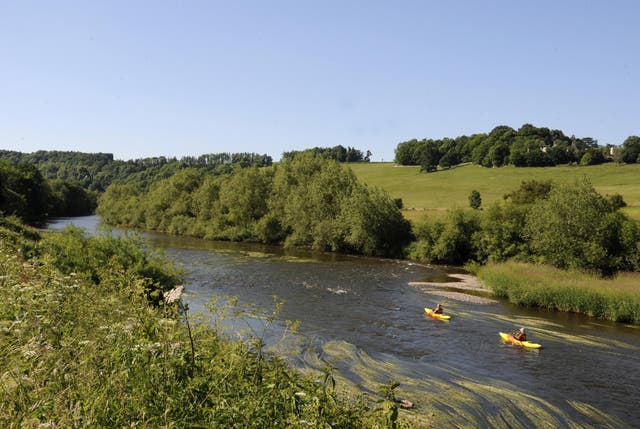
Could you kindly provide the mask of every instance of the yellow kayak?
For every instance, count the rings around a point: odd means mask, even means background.
[[[508,343],[521,346],[527,348],[535,349],[539,349],[542,348],[542,344],[533,343],[529,341],[520,341],[514,338],[513,335],[501,332],[499,334],[502,340]]]
[[[435,319],[442,320],[448,320],[452,317],[451,316],[442,314],[437,314],[431,309],[425,308],[425,313],[429,316]]]

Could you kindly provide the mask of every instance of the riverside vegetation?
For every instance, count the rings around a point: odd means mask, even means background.
[[[493,204],[483,211],[454,209],[444,216],[417,222],[414,228],[416,239],[409,247],[409,256],[414,259],[432,263],[465,264],[501,297],[519,305],[580,313],[621,322],[640,324],[640,291],[637,273],[629,273],[640,270],[640,229],[637,223],[619,211],[624,202],[619,195],[604,197],[595,191],[588,180],[583,179],[570,185],[533,181],[524,182],[519,189],[505,195],[505,200]]]
[[[620,322],[640,324],[640,273],[620,273],[614,280],[598,278],[590,274],[573,270],[561,270],[547,265],[535,265],[518,262],[508,262],[497,264],[489,264],[479,268],[478,277],[489,284],[499,297],[504,298],[518,305],[539,307],[554,310],[579,313]]]
[[[402,427],[410,425],[399,421],[392,388],[386,387],[379,402],[337,391],[328,371],[314,380],[293,372],[276,356],[265,353],[263,340],[253,337],[244,342],[231,341],[204,321],[193,320],[179,301],[169,302],[179,293],[180,273],[163,258],[148,250],[138,237],[87,237],[75,227],[63,233],[39,234],[12,217],[0,216],[0,347],[4,358],[0,364],[0,423],[3,427],[80,426],[125,426],[135,421],[140,427],[262,427],[269,425],[288,427]],[[453,209],[444,215],[410,224],[401,213],[402,202],[378,188],[361,184],[353,173],[332,160],[308,150],[274,166],[264,158],[249,156],[236,163],[221,162],[215,168],[174,161],[142,168],[131,179],[114,180],[100,200],[99,212],[108,223],[218,239],[258,241],[369,255],[403,256],[430,263],[469,264],[498,294],[519,304],[576,312],[632,323],[640,323],[637,275],[618,272],[639,270],[639,226],[619,210],[625,204],[621,195],[601,196],[586,178],[569,183],[530,180],[482,210]],[[1,164],[2,210],[34,223],[47,218],[55,186],[27,164]],[[76,183],[69,183],[57,189],[71,189]]]
[[[361,184],[352,172],[333,160],[323,158],[307,152],[274,166],[263,168],[251,167],[235,169],[227,175],[215,175],[194,169],[186,169],[168,178],[153,183],[147,192],[141,191],[132,185],[111,185],[101,197],[97,213],[109,224],[222,240],[248,241],[310,247],[316,249],[358,254],[400,257],[411,237],[410,224],[402,215],[395,200],[380,189]]]
[[[498,263],[511,260],[590,272],[594,278],[612,278],[620,271],[637,271],[640,267],[640,228],[620,210],[626,204],[620,194],[601,196],[585,176],[566,183],[534,180],[524,181],[518,188],[481,210],[455,208],[435,217],[426,217],[410,224],[403,218],[399,202],[380,189],[360,184],[353,172],[334,161],[305,153],[267,168],[236,168],[231,174],[214,176],[187,169],[169,178],[155,182],[146,193],[126,185],[113,185],[101,197],[98,212],[107,223],[215,239],[256,241],[367,255],[406,257],[419,262],[450,265]],[[613,313],[587,309],[574,305],[571,309],[626,321],[628,316],[612,317]],[[530,299],[526,305],[547,305]],[[478,208],[482,200],[477,194],[474,199]]]
[[[428,263],[460,265],[466,263],[493,264],[511,260],[591,272],[595,276],[613,279],[617,271],[638,271],[638,227],[626,214],[637,218],[640,196],[634,184],[638,171],[636,161],[640,140],[631,135],[615,153],[629,165],[566,166],[526,168],[509,166],[490,169],[469,165],[441,171],[436,174],[420,174],[412,167],[395,168],[380,164],[351,164],[348,170],[335,160],[361,159],[362,152],[349,148],[316,149],[289,154],[283,162],[272,165],[267,157],[253,154],[221,154],[155,163],[152,158],[141,163],[142,170],[130,175],[120,175],[101,197],[98,212],[106,222],[116,225],[224,240],[245,240],[359,254],[409,258]],[[484,144],[505,143],[510,152],[526,141],[529,152],[564,148],[567,156],[585,148],[584,156],[598,146],[593,139],[564,138],[563,134],[524,125],[517,133],[500,126],[490,134],[471,139],[463,146],[472,153]],[[419,158],[432,144],[416,144],[411,153]],[[473,202],[477,210],[462,209],[469,201],[469,191],[475,191]],[[445,210],[399,210],[405,206]],[[600,195],[587,176],[607,195]],[[407,145],[400,144],[396,152],[400,154]],[[521,188],[516,190],[517,178],[522,180]],[[386,189],[397,198],[392,198],[380,188]],[[628,198],[632,201],[631,207],[625,207]],[[44,160],[52,158],[47,154],[41,154]],[[544,141],[543,148],[533,146]],[[409,214],[413,224],[404,219]]]
[[[124,427],[134,424],[138,427],[314,427],[357,428],[408,427],[399,421],[392,390],[384,390],[386,398],[378,401],[339,393],[329,372],[318,375],[317,380],[295,373],[277,357],[264,352],[264,344],[260,338],[250,338],[245,342],[231,341],[204,321],[191,319],[179,299],[181,274],[164,257],[149,250],[134,236],[115,238],[109,235],[88,237],[78,228],[69,228],[65,232],[41,234],[12,217],[0,217],[0,348],[3,358],[0,362],[0,427]]]

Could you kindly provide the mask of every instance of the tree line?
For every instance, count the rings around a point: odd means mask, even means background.
[[[324,159],[331,159],[341,163],[362,162],[369,162],[372,154],[368,149],[365,154],[361,150],[347,146],[349,147],[346,148],[341,145],[338,145],[333,147],[316,147],[300,151],[290,151],[282,153],[282,161],[290,160],[302,153],[311,153],[312,155],[320,157]]]
[[[335,161],[321,158],[310,153],[301,153],[294,158],[266,168],[236,166],[230,174],[218,175],[191,168],[183,170],[168,178],[159,180],[144,191],[132,184],[112,185],[100,198],[97,212],[107,223],[137,228],[223,240],[248,241],[310,247],[316,249],[368,255],[401,256],[404,246],[410,241],[410,224],[404,218],[395,201],[383,191],[359,183],[353,173]]]
[[[0,150],[0,160],[5,160],[14,165],[25,163],[33,164],[38,168],[46,179],[56,179],[75,184],[85,189],[100,192],[104,192],[111,183],[134,183],[144,189],[157,179],[169,177],[178,171],[188,168],[197,168],[221,174],[230,172],[236,164],[244,167],[254,165],[260,167],[272,165],[272,158],[266,154],[246,153],[228,153],[204,154],[197,157],[187,156],[181,158],[158,156],[124,161],[120,160],[114,160],[112,153],[86,153],[70,151],[39,151],[31,153],[24,153],[13,151]]]
[[[530,181],[505,196],[505,200],[482,210],[452,210],[445,219],[425,220],[411,225],[400,213],[401,203],[382,191],[359,183],[352,171],[335,161],[324,159],[311,153],[301,153],[292,159],[266,167],[233,165],[229,172],[223,173],[192,167],[183,169],[165,178],[155,177],[148,187],[135,182],[112,184],[99,199],[98,212],[108,224],[221,240],[248,241],[296,246],[355,254],[403,257],[430,263],[447,264],[483,263],[513,259],[532,262],[542,262],[562,268],[585,269],[609,276],[620,270],[640,271],[640,234],[638,225],[619,210],[625,203],[620,195],[604,196],[598,194],[586,179],[570,185],[559,185],[549,182]],[[78,185],[58,180],[48,181],[34,165],[22,163],[15,166],[3,160],[0,164],[0,211],[5,215],[15,215],[32,224],[43,223],[47,217],[89,214],[96,205],[96,193],[86,191]],[[471,192],[470,205],[480,209],[481,195]],[[150,179],[138,176],[142,182]]]
[[[268,168],[237,167],[227,175],[214,175],[194,169],[186,169],[169,178],[157,181],[145,192],[132,185],[112,185],[100,198],[98,212],[107,223],[129,227],[222,240],[247,241],[310,247],[316,249],[358,254],[403,257],[429,263],[457,265],[515,260],[545,263],[559,267],[586,270],[609,276],[620,270],[635,271],[640,269],[640,228],[619,210],[625,203],[620,195],[600,196],[586,179],[567,185],[535,181],[524,182],[521,187],[506,195],[504,200],[482,210],[452,210],[445,219],[426,219],[413,225],[404,219],[399,209],[402,205],[383,191],[360,184],[351,171],[335,161],[304,153]],[[471,192],[470,203],[475,209],[481,206],[481,195]]]
[[[31,224],[42,224],[49,216],[74,216],[87,215],[93,213],[97,205],[97,194],[86,190],[79,185],[61,180],[47,180],[38,169],[32,164],[22,162],[15,165],[0,160],[0,213],[6,215],[14,215]]]
[[[401,165],[420,165],[422,170],[429,172],[469,162],[488,167],[500,167],[506,165],[513,165],[517,167],[538,167],[574,163],[584,165],[595,165],[611,161],[636,163],[640,154],[640,137],[634,136],[627,138],[621,147],[611,145],[599,146],[597,140],[587,137],[566,136],[562,131],[525,124],[516,130],[508,126],[498,126],[488,133],[465,135],[454,138],[411,140],[399,143],[395,150],[395,162]]]
[[[42,174],[45,179],[62,181],[79,186],[89,191],[104,192],[112,183],[121,184],[130,183],[142,190],[148,189],[151,184],[157,180],[170,177],[179,171],[192,168],[219,175],[231,173],[236,166],[245,167],[267,167],[273,164],[272,156],[250,152],[232,153],[228,152],[203,154],[198,156],[185,156],[180,158],[159,156],[127,160],[115,160],[112,153],[87,153],[71,151],[38,151],[31,153],[24,153],[16,151],[0,150],[0,158],[15,166],[26,163],[35,165]],[[371,151],[364,153],[356,148],[339,146],[328,148],[317,147],[301,151],[290,151],[282,154],[283,161],[290,160],[299,154],[310,153],[325,159],[331,159],[341,162],[370,162]]]

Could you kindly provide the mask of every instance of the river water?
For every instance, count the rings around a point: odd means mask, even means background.
[[[207,314],[206,305],[213,297],[237,296],[239,306],[253,304],[258,310],[273,311],[274,295],[285,302],[275,321],[264,333],[264,322],[248,311],[227,319],[224,325],[235,334],[252,330],[294,365],[309,373],[331,366],[339,386],[375,394],[381,385],[392,379],[401,383],[396,394],[415,403],[415,410],[404,412],[405,416],[425,427],[436,425],[448,427],[640,427],[640,327],[614,323],[577,315],[519,308],[506,303],[482,304],[445,300],[444,305],[452,321],[442,322],[424,316],[424,307],[432,307],[444,299],[409,286],[408,282],[447,277],[444,269],[399,261],[287,250],[277,247],[211,241],[158,234],[143,234],[153,246],[162,249],[187,272],[185,298],[191,312]],[[525,325],[530,340],[544,344],[542,350],[527,350],[501,343],[498,331],[510,332]],[[57,219],[48,228],[59,229],[70,223],[95,231],[99,217]],[[301,321],[298,333],[284,335],[287,329],[286,320]]]

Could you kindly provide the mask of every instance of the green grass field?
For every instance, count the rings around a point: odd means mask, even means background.
[[[502,199],[503,195],[517,188],[522,181],[534,179],[539,180],[552,180],[559,183],[570,183],[577,178],[587,176],[598,192],[604,195],[609,194],[620,193],[628,205],[623,211],[633,218],[640,221],[640,164],[629,165],[607,164],[596,166],[568,166],[525,168],[509,166],[500,168],[487,168],[476,165],[465,165],[432,173],[420,173],[417,166],[398,166],[393,163],[362,163],[348,165],[363,183],[380,187],[385,190],[394,198],[402,198],[404,206],[403,213],[410,220],[420,219],[427,213],[439,213],[455,207],[469,208],[468,195],[474,188],[481,193],[483,208]]]

